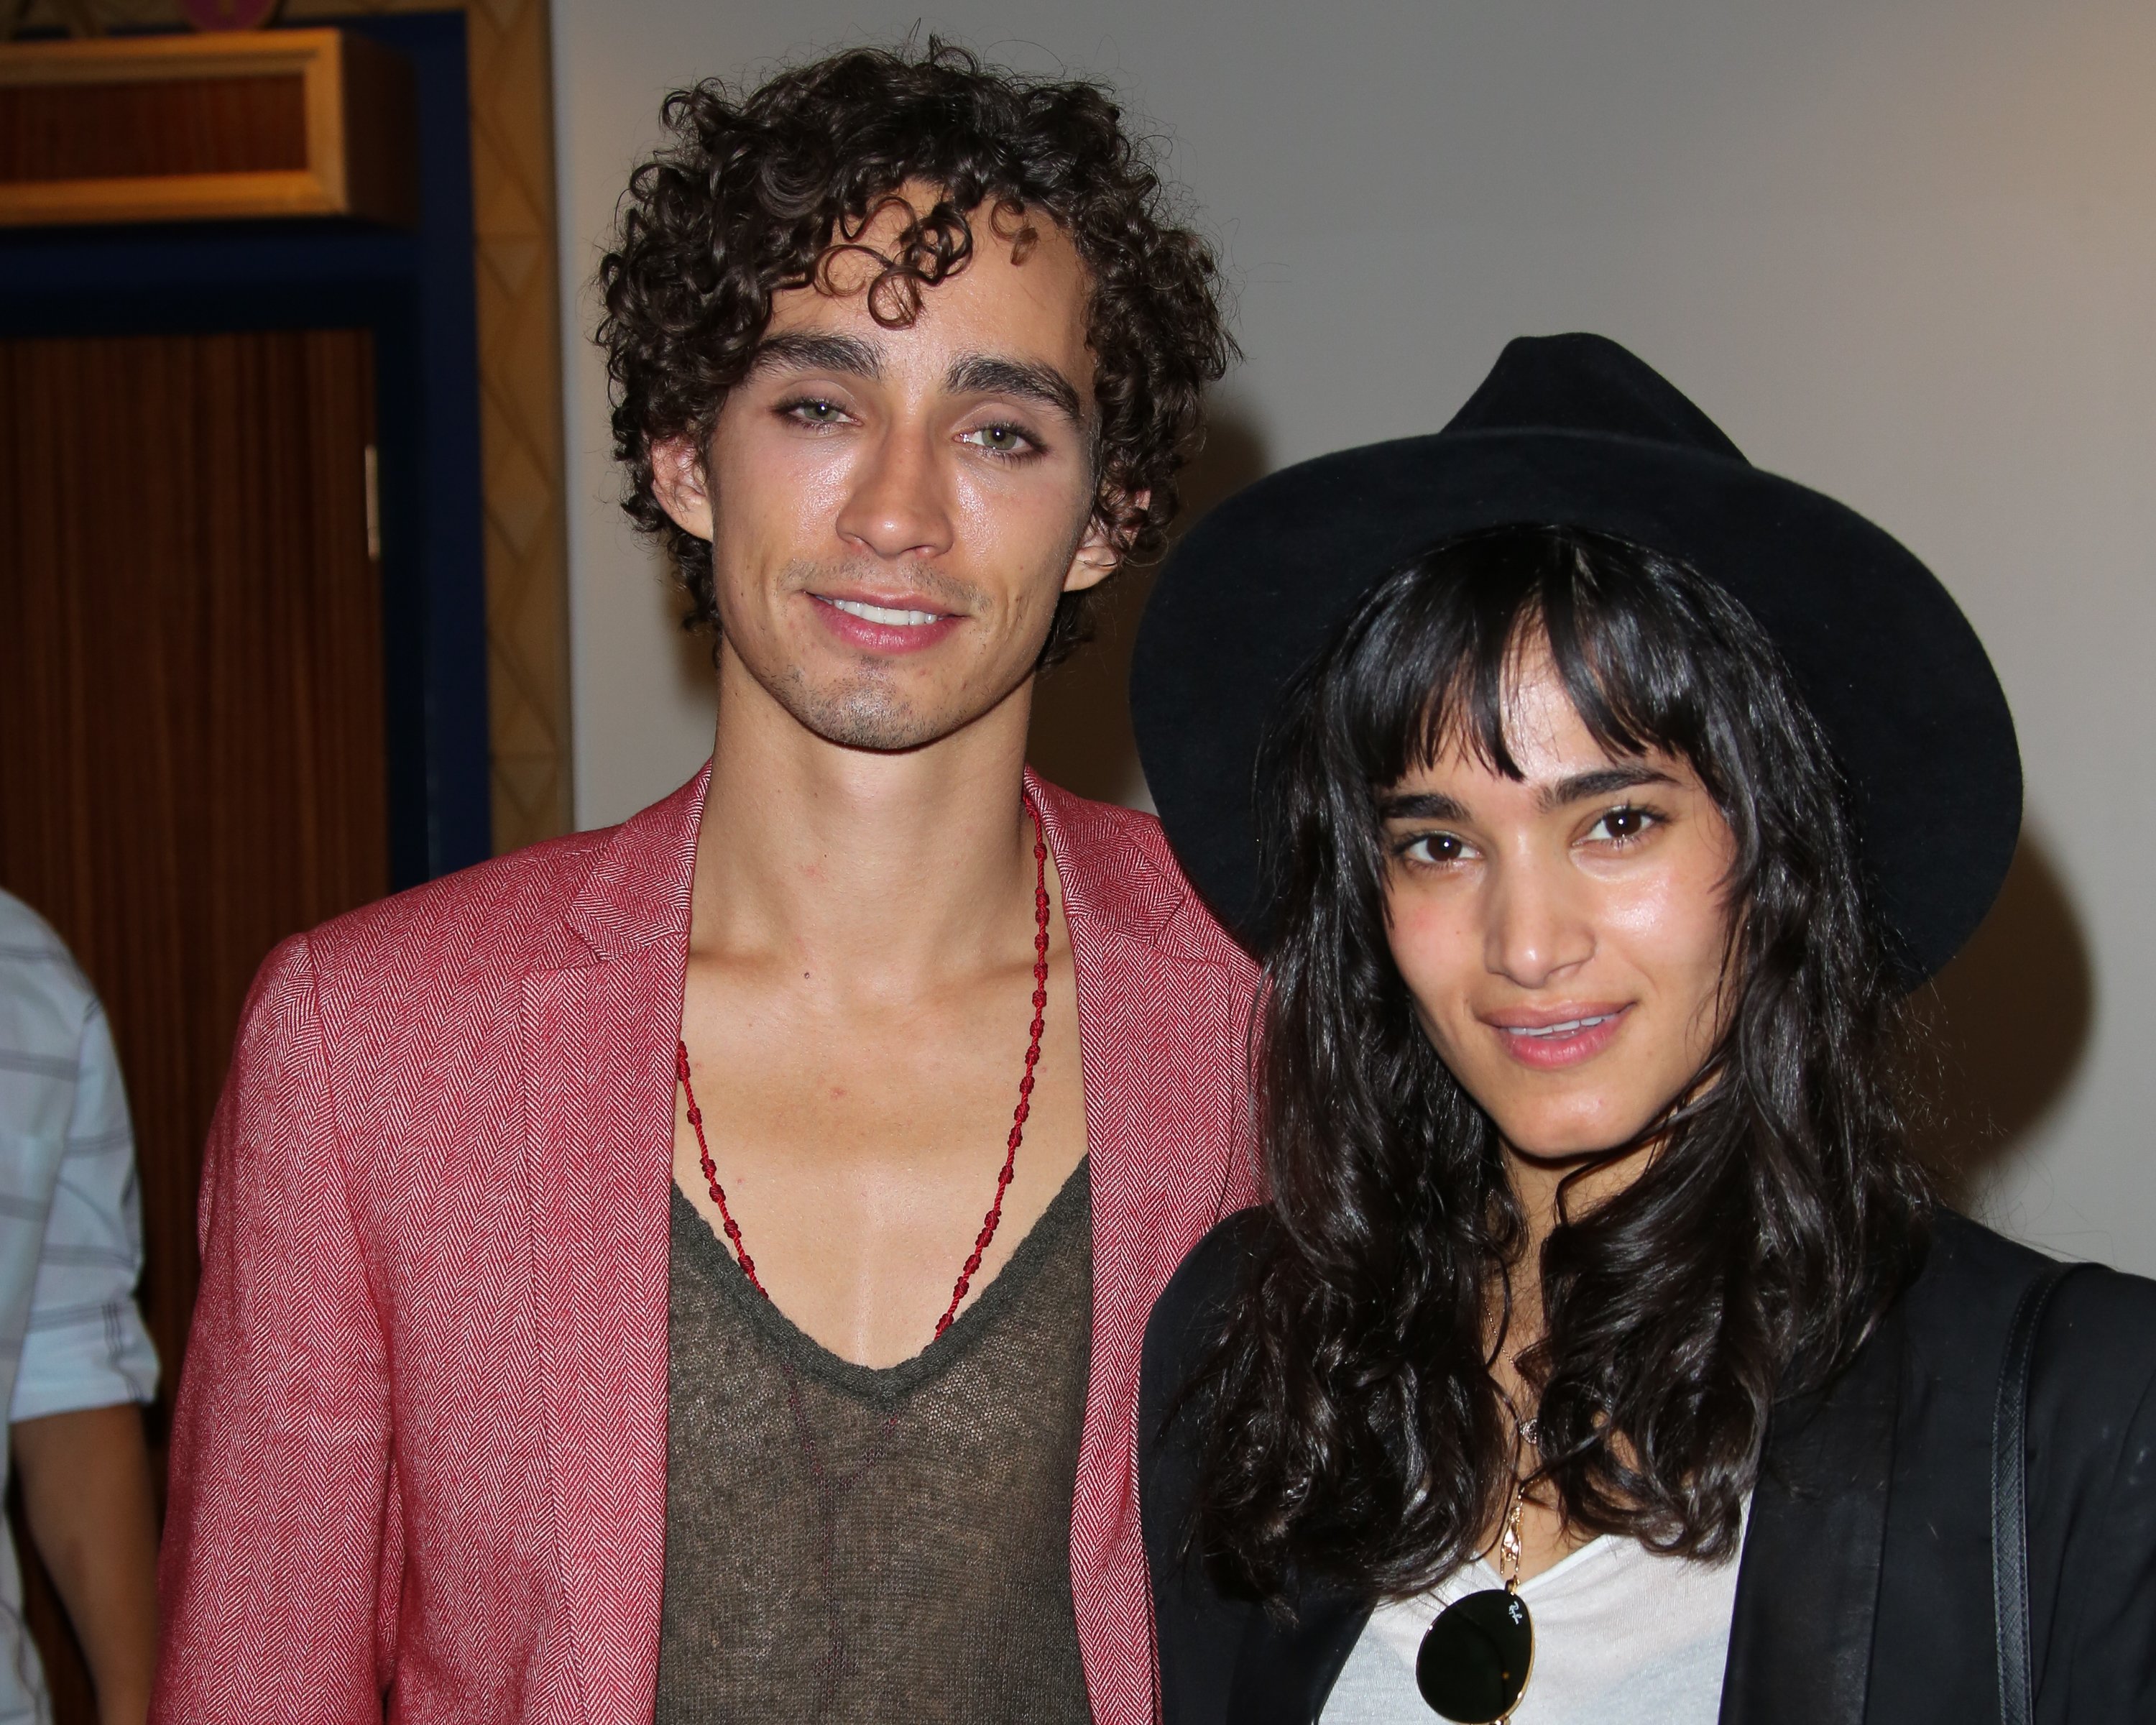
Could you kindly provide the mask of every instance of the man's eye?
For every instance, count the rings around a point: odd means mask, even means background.
[[[785,415],[808,424],[824,425],[835,423],[844,416],[843,410],[835,403],[822,398],[804,398],[788,403],[782,411]]]
[[[976,428],[962,434],[960,440],[972,444],[990,454],[1012,455],[1029,453],[1037,447],[1029,435],[1018,427],[1007,424],[992,424]]]

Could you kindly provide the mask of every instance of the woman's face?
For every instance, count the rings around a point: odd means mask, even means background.
[[[1505,733],[1524,778],[1516,783],[1456,748],[1430,768],[1410,774],[1383,795],[1389,946],[1435,1050],[1517,1153],[1553,1163],[1605,1151],[1636,1136],[1687,1088],[1720,1031],[1727,915],[1723,886],[1736,852],[1732,831],[1691,768],[1661,753],[1612,758],[1583,726],[1545,652],[1523,657],[1506,696]]]

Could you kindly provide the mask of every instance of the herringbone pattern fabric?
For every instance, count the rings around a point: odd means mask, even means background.
[[[200,1214],[204,1275],[173,1430],[172,1490],[162,1578],[167,1627],[155,1717],[171,1723],[380,1720],[436,1722],[553,1721],[641,1725],[652,1716],[663,1557],[672,1085],[701,779],[618,829],[551,842],[358,911],[280,947],[256,982],[210,1143]],[[1255,973],[1190,895],[1152,819],[1035,785],[1063,885],[1077,975],[1095,1229],[1095,1337],[1070,1543],[1081,1638],[1096,1719],[1132,1725],[1152,1716],[1152,1616],[1134,1495],[1136,1381],[1144,1318],[1176,1262],[1218,1216],[1254,1195],[1244,1055]]]

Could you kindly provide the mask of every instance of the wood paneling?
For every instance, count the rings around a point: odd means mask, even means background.
[[[367,450],[372,442],[372,342],[363,331],[302,331],[205,336],[0,342],[0,884],[38,908],[66,938],[105,1002],[123,1064],[137,1134],[147,1257],[140,1298],[161,1355],[163,1408],[177,1381],[198,1276],[193,1226],[203,1143],[248,982],[276,940],[384,892],[387,873],[380,582],[367,551]],[[81,1672],[33,1563],[26,1559],[31,1620],[48,1657],[59,1720],[88,1720]]]
[[[305,331],[189,337],[0,342],[0,883],[38,909],[65,937],[106,1003],[123,1064],[136,1128],[147,1251],[141,1299],[161,1356],[165,1406],[179,1374],[198,1270],[193,1226],[202,1143],[222,1082],[239,1010],[254,969],[276,940],[383,892],[387,871],[379,578],[367,552],[367,450],[372,439],[372,344],[363,331]],[[86,1719],[80,1673],[33,1574],[32,1615],[53,1671],[60,1719]]]
[[[411,67],[402,57],[368,39],[321,29],[0,44],[0,223],[15,225],[331,214],[405,224],[414,213],[415,139]]]
[[[25,182],[302,170],[306,167],[305,90],[295,74],[271,77],[219,77],[183,81],[0,86],[0,182]]]

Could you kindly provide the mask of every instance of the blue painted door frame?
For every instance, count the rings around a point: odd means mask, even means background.
[[[373,334],[376,369],[390,881],[398,889],[484,859],[491,852],[477,331],[465,28],[461,13],[431,13],[347,20],[341,26],[403,53],[416,70],[421,190],[419,223],[408,233],[328,219],[14,231],[0,237],[0,337],[192,333],[274,328],[368,328]]]

